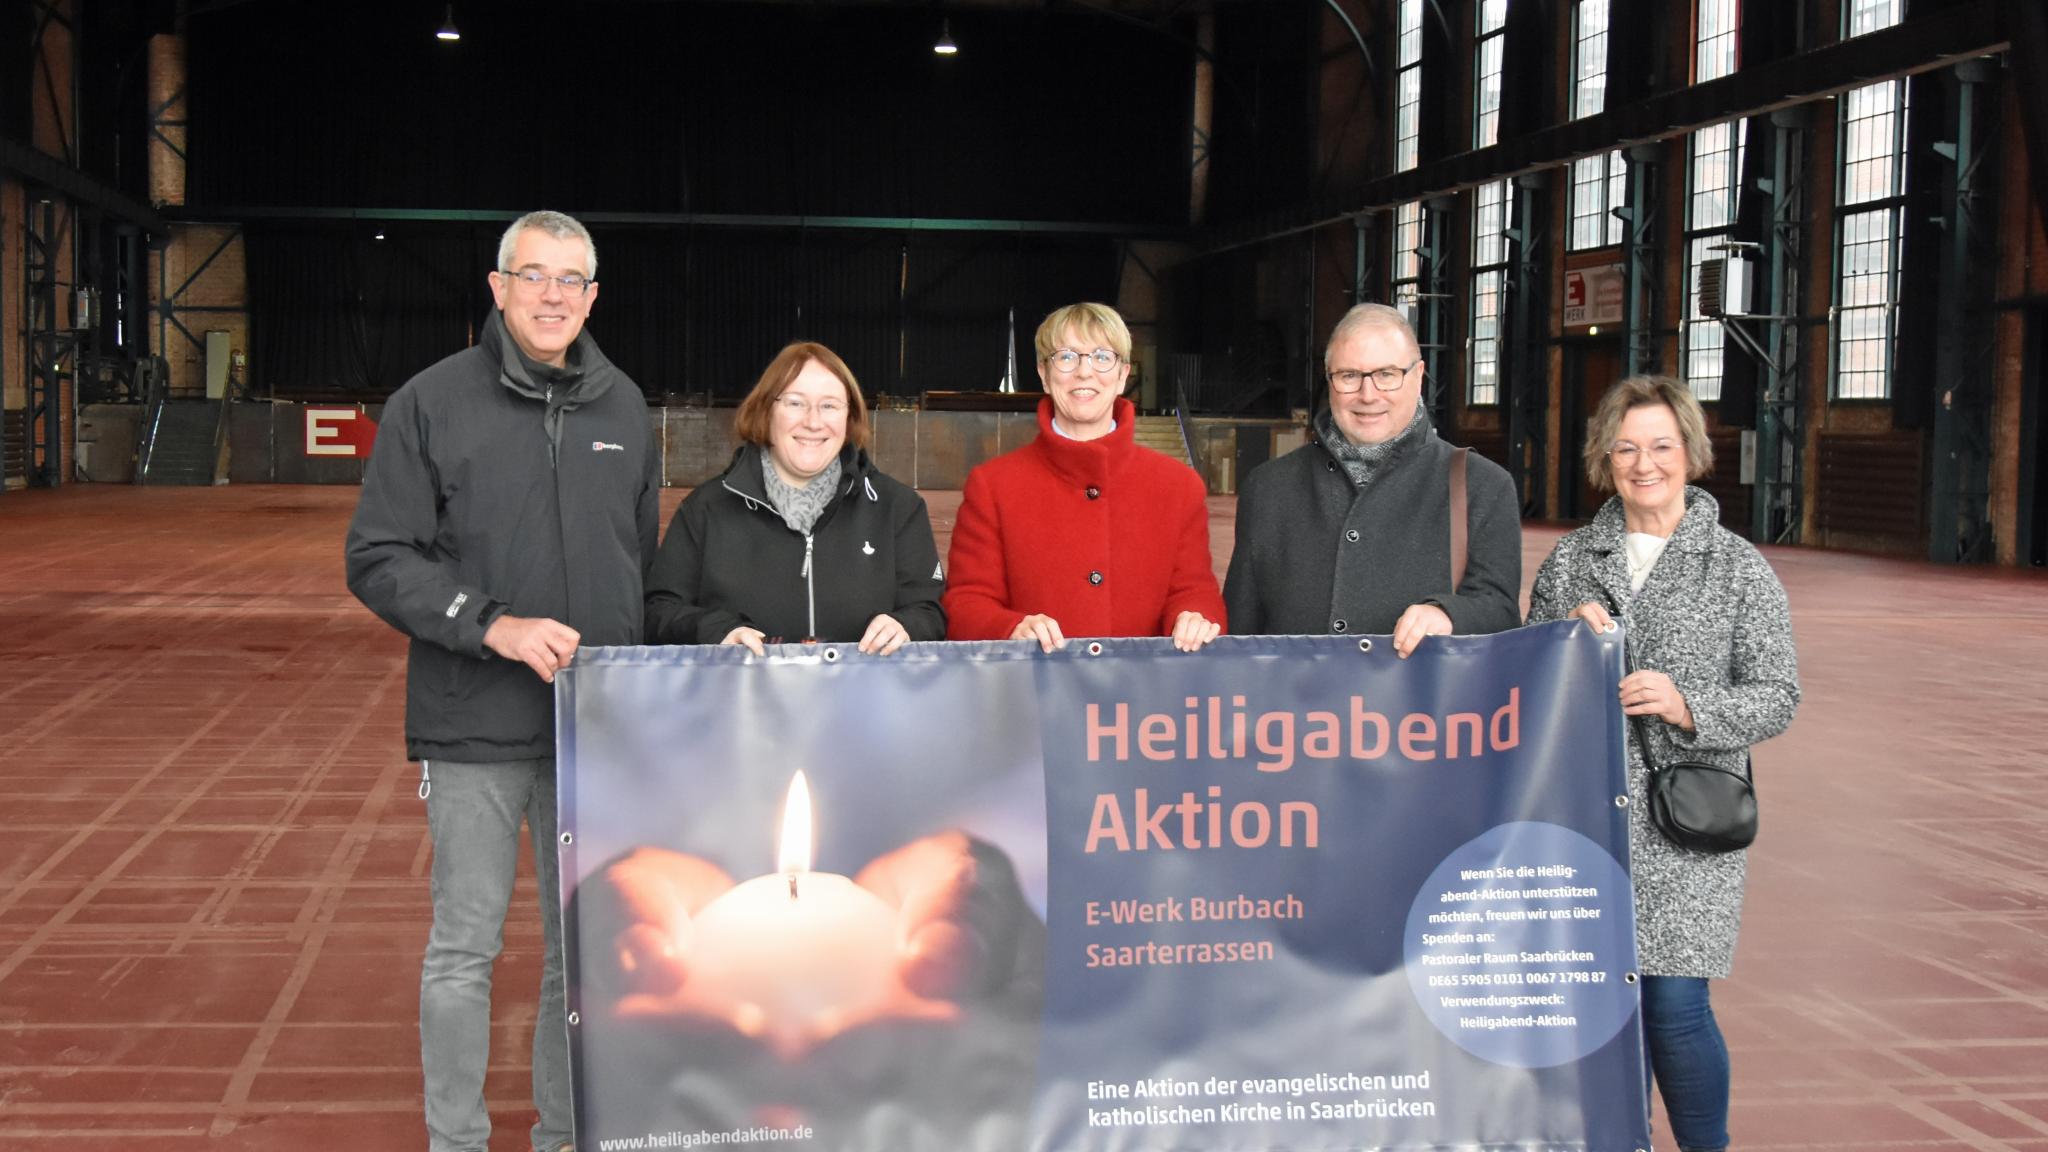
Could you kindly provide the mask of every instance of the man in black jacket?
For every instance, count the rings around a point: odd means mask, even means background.
[[[1383,304],[1359,304],[1338,321],[1325,352],[1329,406],[1316,415],[1309,444],[1250,472],[1240,490],[1235,544],[1224,589],[1230,631],[1239,634],[1389,633],[1398,656],[1407,657],[1427,635],[1496,633],[1518,626],[1521,559],[1519,508],[1511,479],[1501,467],[1472,453],[1466,456],[1468,553],[1462,580],[1453,577],[1451,466],[1455,449],[1438,437],[1420,403],[1423,372],[1418,341],[1404,316]]]
[[[491,977],[514,884],[520,824],[529,826],[537,866],[545,955],[533,1046],[534,1150],[566,1148],[572,1140],[556,846],[553,679],[581,646],[640,643],[643,583],[658,532],[658,463],[642,394],[582,329],[597,294],[595,248],[581,223],[557,212],[535,212],[514,221],[503,237],[489,281],[496,305],[475,345],[425,369],[388,401],[346,546],[348,586],[372,611],[410,638],[406,709],[407,756],[419,761],[433,847],[433,923],[423,965],[420,1019],[426,1119],[433,1152],[486,1149],[491,1129],[482,1089],[488,1063]]]

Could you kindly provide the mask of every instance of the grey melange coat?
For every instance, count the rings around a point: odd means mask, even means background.
[[[1562,537],[1540,569],[1532,591],[1530,623],[1564,619],[1579,604],[1597,600],[1623,625],[1632,666],[1665,672],[1685,698],[1696,726],[1692,733],[1646,717],[1652,754],[1660,764],[1683,759],[1740,767],[1751,745],[1778,735],[1789,725],[1801,696],[1786,593],[1768,564],[1751,544],[1718,525],[1718,502],[1699,488],[1687,487],[1684,516],[1639,593],[1631,594],[1620,498],[1610,498],[1591,523]],[[1677,848],[1648,822],[1645,795],[1647,769],[1632,725],[1629,735],[1630,844],[1640,970],[1647,975],[1725,977],[1730,971],[1739,927],[1746,872],[1746,850],[1717,855]]]

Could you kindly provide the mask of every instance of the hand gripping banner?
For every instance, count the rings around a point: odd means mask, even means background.
[[[1404,662],[1383,637],[1232,638],[1187,655],[1162,640],[1077,640],[1051,656],[1025,644],[915,645],[887,658],[835,647],[623,649],[586,650],[558,681],[559,789],[578,1147],[588,1150],[755,1145],[854,1152],[1482,1149],[1630,1151],[1649,1148],[1630,892],[1618,643],[1566,622],[1481,638],[1432,638]]]

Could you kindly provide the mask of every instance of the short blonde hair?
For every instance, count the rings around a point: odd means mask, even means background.
[[[797,342],[785,346],[769,364],[736,413],[734,431],[741,440],[763,447],[768,446],[771,438],[773,406],[808,362],[816,361],[837,377],[844,387],[848,406],[845,440],[856,448],[867,448],[870,436],[869,420],[863,396],[852,372],[842,359],[828,348],[815,342]]]
[[[1628,412],[1638,407],[1665,406],[1673,412],[1688,459],[1687,480],[1698,479],[1713,470],[1713,451],[1707,434],[1704,412],[1687,385],[1669,376],[1644,375],[1624,378],[1604,395],[1588,421],[1583,456],[1587,476],[1597,491],[1616,491],[1609,451]]]
[[[1037,330],[1034,343],[1038,361],[1044,362],[1060,349],[1063,333],[1070,328],[1087,340],[1099,341],[1117,354],[1120,359],[1129,361],[1131,353],[1131,338],[1127,325],[1115,309],[1103,304],[1083,302],[1058,308],[1048,315]]]

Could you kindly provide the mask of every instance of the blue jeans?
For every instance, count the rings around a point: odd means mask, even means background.
[[[1730,1069],[1728,1052],[1710,1006],[1708,982],[1705,978],[1642,976],[1642,1009],[1649,1060],[1647,1071],[1661,1091],[1674,1140],[1682,1152],[1719,1152],[1729,1145],[1727,1122],[1730,1094]]]
[[[551,758],[471,764],[440,760],[421,764],[433,850],[432,883],[433,924],[423,963],[421,986],[421,1046],[430,1152],[484,1152],[492,1129],[482,1090],[489,1061],[492,968],[502,946],[504,925],[514,888],[521,823],[530,828],[537,870],[544,950],[543,971],[532,1048],[533,1097],[540,1117],[530,1133],[534,1150],[552,1152],[572,1138],[556,833],[555,766]]]

